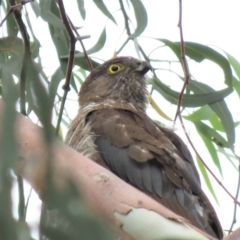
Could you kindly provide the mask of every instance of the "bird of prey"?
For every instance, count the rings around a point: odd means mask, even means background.
[[[111,171],[125,181],[139,189],[153,198],[175,213],[189,220],[193,225],[214,237],[220,239],[223,237],[222,229],[216,214],[211,204],[202,189],[198,173],[189,150],[180,138],[172,131],[166,128],[161,127],[153,122],[145,113],[146,107],[148,103],[148,94],[146,86],[146,80],[144,75],[151,69],[151,65],[147,62],[130,57],[119,57],[107,61],[93,70],[82,85],[79,94],[79,110],[77,115],[70,125],[66,139],[66,143],[73,148]]]

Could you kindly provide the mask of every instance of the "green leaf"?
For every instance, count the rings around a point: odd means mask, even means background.
[[[86,17],[86,12],[84,6],[84,0],[77,0],[78,8],[82,18],[83,18],[84,21]]]
[[[230,87],[226,89],[220,91],[225,91],[225,95],[222,95],[222,98],[231,92],[232,80],[233,79],[230,65],[225,57],[219,53],[212,49],[206,46],[200,44],[194,43],[186,42],[185,46],[186,48],[186,55],[195,60],[200,62],[205,59],[208,59],[216,63],[223,69],[225,76],[225,83]],[[224,100],[213,103],[207,102],[211,108],[218,116],[220,118],[226,132],[228,139],[228,147],[232,148],[235,141],[235,137],[234,124],[232,116]],[[195,93],[193,96],[197,96],[197,94],[200,94],[214,92],[214,89],[205,84],[195,81],[189,81],[188,88]],[[168,40],[164,39],[156,39],[163,42],[167,46],[171,48],[178,58],[181,62],[181,55],[179,45],[179,43],[174,43]],[[172,91],[171,96],[168,89],[168,94],[161,93],[167,99],[174,100]],[[169,99],[169,95],[172,98]],[[175,105],[176,103],[176,97],[175,99]]]
[[[137,26],[134,33],[130,36],[134,38],[137,37],[144,31],[146,27],[148,22],[148,18],[147,13],[145,7],[142,2],[141,0],[130,0],[131,3],[133,7],[137,24]]]
[[[215,146],[214,148],[214,144],[206,137],[200,132],[199,131],[199,135],[200,135],[208,150],[214,163],[217,167],[222,177],[223,177],[223,176],[220,160],[219,160],[217,152]]]
[[[232,116],[230,111],[229,110],[225,101],[219,101],[221,102],[211,104],[210,106],[212,109],[218,116],[220,118],[226,133],[228,140],[228,147],[232,149],[234,148],[235,138],[235,128]]]
[[[240,99],[240,81],[238,81],[234,76],[233,78],[233,87],[237,93]]]
[[[155,39],[160,41],[162,42],[167,46],[174,52],[178,59],[181,64],[181,53],[179,44],[175,42],[172,42],[166,39]]]
[[[232,87],[232,71],[229,63],[227,59],[221,54],[213,49],[209,47],[198,43],[190,42],[185,42],[185,47],[186,55],[192,59],[198,62],[200,62],[204,60],[205,59],[211,60],[212,61],[219,65],[222,69],[224,73],[225,77],[225,83],[230,87]]]
[[[185,42],[185,54],[190,58],[198,62],[205,60],[203,59],[207,59],[214,62],[219,65],[222,69],[224,73],[225,77],[225,83],[230,87],[232,87],[232,71],[230,65],[228,61],[224,56],[213,49],[207,46],[198,43],[190,42]],[[168,40],[164,39],[155,39],[162,42],[167,46],[174,52],[178,59],[181,64],[181,60],[180,42],[172,42]]]
[[[79,82],[81,86],[82,85],[84,81],[83,81],[79,75],[75,73],[73,73],[75,79],[76,78],[78,82],[78,84]],[[77,89],[74,91],[78,92]]]
[[[17,76],[21,75],[20,74],[21,69],[22,65],[22,62],[24,51],[23,43],[21,39],[16,37],[5,37],[0,39],[0,57],[2,54],[1,61],[7,62],[8,64],[11,68],[11,73],[15,74]]]
[[[63,23],[61,19],[59,18],[57,14],[52,12],[51,9],[54,3],[56,5],[55,1],[53,0],[40,0],[40,4],[41,14],[40,14],[43,20],[55,27],[58,28],[64,29],[65,28]]]
[[[224,129],[223,126],[221,122],[216,114],[212,115],[212,116],[209,120],[214,129],[218,131],[222,131],[223,133]]]
[[[39,118],[43,126],[45,136],[45,140],[48,142],[51,140],[54,135],[53,133],[54,133],[51,123],[52,102],[50,102],[49,96],[45,87],[42,82],[40,78],[40,74],[39,70],[36,65],[31,59],[27,58],[25,62],[23,63],[27,65],[27,70],[26,81],[28,86],[27,86],[29,90],[26,92],[28,93],[27,97],[31,99],[34,104],[33,105],[33,109],[36,114]]]
[[[34,59],[38,57],[39,55],[40,44],[38,40],[39,39],[34,38],[34,42],[29,43],[31,44],[31,53],[32,59]]]
[[[34,12],[36,17],[38,18],[39,17],[41,13],[41,9],[39,3],[36,1],[32,1],[34,2],[30,2],[31,8],[32,6],[33,12]]]
[[[17,239],[18,237],[16,225],[16,221],[12,215],[12,199],[11,195],[13,180],[9,173],[16,165],[18,158],[17,150],[19,149],[16,142],[14,128],[15,130],[16,111],[15,111],[17,95],[16,95],[16,88],[11,85],[15,83],[14,82],[10,66],[7,64],[3,64],[1,67],[1,71],[3,86],[3,91],[4,107],[1,113],[1,123],[0,127],[1,131],[0,142],[0,180],[1,184],[0,193],[0,222],[4,223],[6,227],[1,228],[1,239]]]
[[[235,59],[237,58],[235,58],[231,55],[229,53],[225,52],[225,53],[227,56],[229,62],[233,68],[237,76],[239,81],[240,81],[240,63]]]
[[[186,119],[193,122],[198,122],[200,120],[209,120],[214,113],[211,108],[207,105],[204,106],[199,109],[195,111],[191,114],[187,116],[182,116]]]
[[[87,49],[87,54],[89,55],[96,52],[100,51],[104,46],[106,41],[106,29],[104,28],[99,38],[94,46],[88,50]],[[81,53],[77,53],[76,52],[75,57],[83,57],[84,55],[84,53],[80,52]],[[70,56],[68,55],[63,55],[65,56],[61,56],[61,58],[67,58]]]
[[[84,69],[88,71],[91,71],[91,68],[90,70],[87,62],[85,58],[86,57],[77,57],[79,58],[75,58],[75,60],[74,64],[79,66]],[[92,64],[93,68],[97,68],[95,67],[99,66],[99,63],[98,63],[90,58],[89,58]]]
[[[218,148],[218,152],[222,153],[229,161],[235,170],[238,171],[238,166],[237,168],[236,164],[239,164],[239,159],[235,156],[227,152],[226,153],[226,149],[219,147]],[[232,159],[232,157],[235,161],[235,164]]]
[[[227,135],[228,141],[228,147],[233,148],[233,145],[235,141],[235,129],[233,120],[231,112],[229,110],[227,105],[224,100],[223,100],[210,104],[209,105],[209,106],[218,116],[221,121]],[[207,85],[199,82],[193,81],[195,82],[191,81],[189,82],[189,86],[194,93],[197,94],[202,93],[206,93],[212,91],[213,91],[213,89]]]
[[[105,5],[102,0],[93,0],[93,1],[95,4],[104,15],[110,19],[116,24],[117,24],[116,21],[112,15],[108,10],[106,6]]]
[[[56,95],[59,84],[61,80],[65,77],[62,71],[61,67],[59,67],[54,73],[51,78],[51,80],[49,86],[49,100],[52,105],[54,104],[54,102]]]
[[[74,72],[73,74],[73,81],[71,81],[71,85],[75,92],[78,93],[79,92],[77,86],[75,82],[76,80],[75,79],[76,77],[78,81],[79,81],[78,77],[79,78]]]
[[[14,14],[10,14],[7,18],[6,20],[7,30],[7,36],[10,37],[10,36],[13,37],[17,37],[18,31],[19,31],[16,21],[14,17]],[[8,10],[10,7],[9,1],[6,1],[7,5]],[[1,6],[1,2],[0,4]]]
[[[198,122],[194,122],[195,126],[198,131],[199,132],[206,137],[211,141],[216,143],[218,145],[222,147],[229,147],[227,142],[222,135],[221,135],[214,129],[210,127],[204,123],[200,121]]]
[[[210,92],[205,91],[205,93],[193,94],[183,94],[182,105],[184,107],[197,107],[212,103],[217,102],[221,100],[232,92],[232,89],[228,88],[222,90],[216,91],[213,90]],[[169,101],[174,104],[178,104],[178,102],[179,92],[172,90],[167,86],[159,80],[155,78],[152,78],[148,83],[152,84],[153,88],[166,98]],[[195,81],[194,82],[196,82],[193,84],[197,85],[199,83]],[[189,88],[191,85],[190,84],[189,82]],[[206,87],[207,89],[207,84]]]
[[[200,170],[207,186],[212,195],[217,203],[218,204],[219,204],[215,192],[213,188],[207,172],[204,165],[203,165],[201,161],[197,156],[197,163]]]

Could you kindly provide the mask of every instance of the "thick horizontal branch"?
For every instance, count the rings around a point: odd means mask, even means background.
[[[41,197],[44,192],[45,183],[44,174],[47,165],[47,161],[51,161],[53,168],[61,178],[57,179],[71,178],[76,184],[87,205],[105,220],[117,235],[126,240],[136,239],[140,240],[163,239],[177,239],[186,239],[205,240],[214,238],[207,235],[193,226],[185,219],[175,214],[157,202],[140,191],[129,185],[109,171],[83,156],[64,144],[56,141],[52,145],[52,149],[53,157],[49,160],[46,154],[46,146],[43,140],[43,134],[42,130],[28,119],[18,113],[16,121],[16,137],[19,148],[19,160],[17,168],[20,175],[26,179]],[[0,101],[0,116],[4,110],[4,104]],[[230,236],[227,240],[236,240]]]

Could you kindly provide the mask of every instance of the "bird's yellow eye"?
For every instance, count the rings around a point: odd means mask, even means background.
[[[124,67],[123,65],[119,64],[113,64],[109,66],[108,70],[108,74],[115,74],[122,70]]]

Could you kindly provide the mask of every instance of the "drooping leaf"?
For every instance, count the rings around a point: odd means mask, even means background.
[[[197,163],[200,170],[207,186],[209,190],[214,198],[217,204],[219,204],[218,201],[217,197],[213,188],[207,172],[204,166],[201,161],[200,161],[198,157],[197,158]]]
[[[207,46],[198,43],[190,42],[185,42],[185,53],[189,58],[198,62],[200,62],[204,60],[205,59],[209,60],[215,63],[221,67],[224,73],[225,77],[225,82],[231,89],[232,85],[232,71],[229,63],[227,59],[221,54],[215,50]],[[181,57],[180,42],[172,42],[166,39],[156,39],[162,42],[167,46],[174,52],[178,59],[181,64]]]
[[[218,147],[218,152],[222,153],[229,161],[235,170],[238,171],[238,167],[237,166],[239,163],[239,159],[235,156],[227,152],[225,148]],[[232,159],[232,157],[235,161],[235,164]]]
[[[133,7],[137,24],[137,26],[134,32],[131,37],[135,38],[136,37],[137,37],[144,31],[146,27],[148,22],[148,18],[146,9],[141,0],[130,0],[131,3]]]
[[[197,110],[187,116],[183,116],[184,118],[193,122],[197,122],[201,120],[209,120],[214,113],[211,108],[207,105],[204,106]]]
[[[219,65],[222,69],[224,73],[225,77],[225,83],[230,87],[232,87],[232,71],[229,63],[227,59],[221,54],[215,50],[209,47],[198,43],[190,42],[185,42],[185,47],[186,55],[192,59],[196,61],[200,62],[205,59],[211,60],[213,62]]]
[[[227,142],[222,135],[221,135],[214,129],[210,127],[204,123],[200,121],[198,122],[194,122],[195,126],[199,133],[203,134],[203,135],[211,141],[217,143],[217,145],[221,146],[222,147],[229,147]]]
[[[6,21],[7,29],[7,36],[10,37],[10,36],[13,37],[17,37],[17,35],[19,31],[18,27],[13,14],[11,14],[7,17]],[[7,7],[8,10],[10,7],[9,1],[6,1]],[[1,6],[1,2],[0,4]]]
[[[238,81],[234,76],[233,81],[233,87],[237,93],[240,99],[240,81]]]
[[[240,64],[238,60],[237,62],[237,59],[228,53],[226,51],[225,53],[227,56],[228,60],[235,72],[237,76],[239,81],[240,81]]]
[[[106,41],[106,29],[104,28],[99,38],[94,46],[88,50],[87,49],[87,54],[89,55],[96,52],[100,51],[104,46]],[[84,55],[84,53],[80,52],[81,53],[77,53],[76,52],[75,57],[83,57]],[[68,55],[63,55],[65,56],[61,56],[61,58],[68,58]]]
[[[223,100],[217,102],[209,104],[209,106],[217,115],[221,121],[227,135],[228,141],[228,147],[233,148],[233,145],[235,141],[235,130],[233,118],[231,113],[225,101]],[[213,90],[212,88],[205,84],[198,82],[197,81],[197,85],[195,81],[195,84],[189,84],[191,88],[192,91],[197,94],[201,93],[205,93]]]
[[[221,165],[216,149],[214,146],[214,145],[211,140],[210,140],[206,137],[205,136],[202,132],[199,132],[199,133],[209,152],[214,163],[217,167],[221,175],[223,176]]]
[[[64,29],[64,24],[63,24],[61,19],[55,14],[51,11],[52,5],[52,4],[56,4],[54,0],[47,0],[49,1],[44,0],[40,0],[40,6],[39,4],[41,11],[40,16],[41,16],[43,20],[55,27],[58,28]]]
[[[19,76],[20,74],[22,63],[22,62],[24,51],[23,43],[21,39],[16,37],[5,37],[0,39],[0,55],[4,54],[3,55],[2,61],[4,58],[5,54],[7,54],[6,56],[8,57],[3,61],[7,61],[8,65],[11,69],[11,73],[16,74],[14,75]]]
[[[31,6],[33,10],[33,12],[34,12],[36,17],[39,17],[41,13],[41,9],[39,3],[36,1],[31,2],[29,3]]]
[[[182,105],[184,107],[197,107],[202,106],[207,104],[211,104],[217,102],[221,100],[232,92],[232,89],[228,88],[225,89],[217,91],[213,90],[210,92],[205,91],[205,93],[187,94],[183,94]],[[155,78],[153,78],[149,81],[151,85],[152,84],[153,88],[166,98],[169,101],[174,104],[178,104],[179,93],[171,89],[159,80]]]
[[[59,67],[54,73],[51,78],[51,80],[49,86],[49,100],[52,105],[54,104],[54,102],[56,95],[59,84],[62,79],[64,79],[64,75],[60,67]]]
[[[93,0],[93,1],[102,13],[116,24],[117,24],[116,21],[112,15],[107,8],[102,0]]]
[[[46,89],[41,80],[40,75],[39,69],[38,69],[33,61],[29,58],[28,57],[24,63],[29,67],[25,68],[27,69],[26,82],[28,83],[28,87],[29,91],[27,96],[31,95],[31,99],[32,99],[34,103],[33,105],[33,109],[36,114],[40,120],[43,126],[44,131],[45,139],[47,142],[51,141],[54,132],[51,123],[51,113],[53,105],[50,101],[49,96]]]
[[[172,120],[169,116],[164,113],[156,103],[151,96],[150,94],[148,97],[148,99],[150,104],[157,113],[161,116],[167,120],[172,121]]]
[[[86,12],[84,6],[84,0],[77,0],[77,2],[78,8],[82,18],[83,18],[84,21],[86,17]]]
[[[91,71],[91,68],[90,70],[87,62],[85,58],[86,57],[77,57],[76,59],[75,57],[75,61],[74,63],[80,67],[88,71]],[[93,68],[97,68],[95,67],[99,66],[99,63],[98,63],[90,58],[89,58],[92,64]]]

